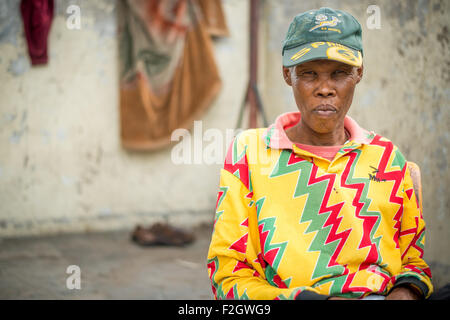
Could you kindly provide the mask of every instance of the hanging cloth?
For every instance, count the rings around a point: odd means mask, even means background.
[[[213,36],[229,36],[229,31],[226,22],[221,1],[222,0],[197,0],[199,6],[203,15],[206,28],[209,34]]]
[[[221,82],[213,54],[212,40],[206,28],[202,12],[195,0],[120,0],[119,6],[120,64],[120,116],[122,145],[127,149],[152,150],[169,145],[172,132],[178,128],[190,129],[193,123],[209,106],[221,88]]]
[[[21,13],[23,21],[26,40],[27,41],[28,51],[32,65],[46,64],[48,61],[47,46],[48,36],[53,19],[54,9],[54,0],[22,0],[20,6]]]

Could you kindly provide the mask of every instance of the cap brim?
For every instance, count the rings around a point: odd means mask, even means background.
[[[287,67],[291,67],[305,62],[322,59],[338,61],[347,64],[357,67],[362,66],[362,57],[361,52],[350,48],[343,45],[331,42],[312,42],[293,48],[285,49],[283,56],[283,66]]]

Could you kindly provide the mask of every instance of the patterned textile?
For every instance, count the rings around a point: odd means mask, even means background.
[[[395,145],[385,138],[361,128],[348,117],[345,122],[351,122],[351,139],[339,150],[332,162],[292,145],[280,145],[279,123],[268,128],[247,130],[237,136],[229,148],[221,174],[213,232],[207,264],[213,292],[217,299],[299,299],[308,297],[312,294],[362,298],[372,293],[386,295],[395,284],[407,283],[416,287],[427,297],[433,292],[430,269],[423,259],[425,235],[425,223],[414,193],[413,185],[405,158]],[[300,118],[289,113],[277,121],[287,118]]]
[[[171,133],[178,128],[190,128],[194,120],[204,112],[220,89],[221,83],[213,53],[211,38],[203,18],[211,13],[202,11],[196,0],[120,0],[119,5],[119,22],[121,75],[120,86],[121,137],[123,146],[132,149],[151,150],[169,145]]]

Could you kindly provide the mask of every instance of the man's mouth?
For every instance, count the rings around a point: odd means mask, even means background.
[[[313,112],[319,115],[319,116],[323,116],[325,117],[333,115],[337,113],[337,111],[335,107],[331,105],[327,104],[323,104],[318,106],[313,109]]]

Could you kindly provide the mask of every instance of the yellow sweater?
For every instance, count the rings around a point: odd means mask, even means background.
[[[386,295],[393,286],[406,283],[421,291],[426,298],[433,292],[430,269],[422,258],[425,238],[425,223],[415,196],[412,182],[405,158],[389,140],[361,129],[352,119],[346,117],[346,129],[350,128],[352,138],[345,144],[331,161],[301,149],[283,139],[283,125],[300,115],[282,115],[269,129],[254,129],[245,131],[236,137],[228,151],[224,167],[221,172],[213,234],[208,254],[208,271],[216,299],[296,299],[335,296],[361,298],[373,293]]]

